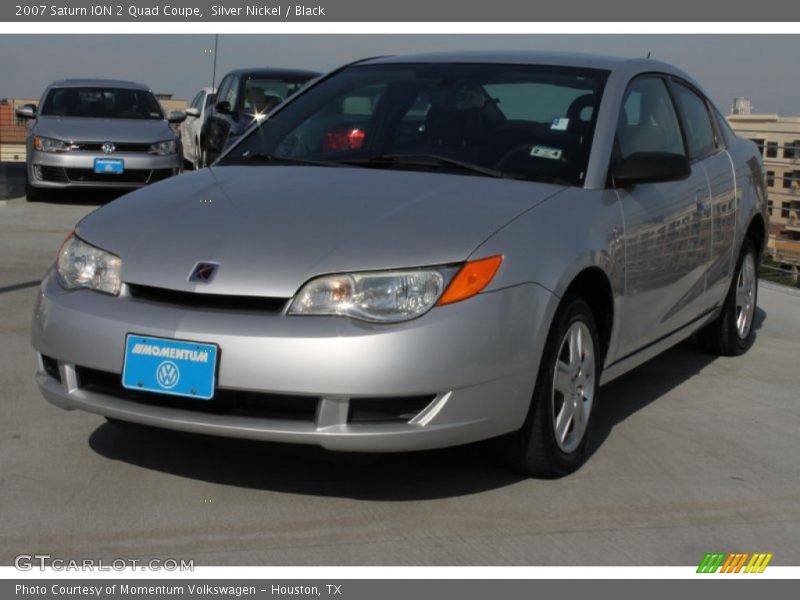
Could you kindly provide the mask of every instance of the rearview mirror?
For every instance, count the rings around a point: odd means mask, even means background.
[[[215,106],[216,112],[223,114],[229,114],[232,112],[230,102],[226,101],[219,101]]]
[[[618,187],[628,187],[640,183],[664,182],[685,179],[692,173],[688,158],[682,155],[672,153],[650,152],[641,152],[632,154],[616,163],[611,171],[614,185]]]
[[[192,107],[186,109],[185,113],[187,117],[197,118],[201,115],[199,109]]]
[[[26,104],[19,107],[15,110],[16,115],[21,118],[26,119],[32,119],[36,117],[37,111],[36,106],[32,104]]]
[[[167,118],[167,121],[172,124],[182,123],[186,118],[187,114],[183,111],[175,110],[170,112]]]

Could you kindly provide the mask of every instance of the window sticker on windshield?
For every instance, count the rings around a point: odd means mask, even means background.
[[[551,130],[566,131],[570,120],[569,118],[556,117],[552,120],[550,128]]]
[[[537,157],[554,160],[560,159],[562,154],[562,150],[560,149],[549,147],[537,145],[532,147],[529,155]]]

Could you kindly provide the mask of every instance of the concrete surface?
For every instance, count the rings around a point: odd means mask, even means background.
[[[523,480],[494,466],[482,445],[378,458],[329,455],[312,449],[209,438],[163,431],[121,429],[91,414],[61,411],[41,399],[33,384],[34,355],[27,339],[35,287],[69,228],[93,206],[27,204],[19,198],[0,208],[0,515],[0,564],[9,564],[18,553],[45,553],[60,557],[147,558],[152,556],[194,558],[196,564],[345,564],[452,565],[491,564],[696,565],[708,550],[774,552],[773,564],[800,564],[800,295],[762,284],[756,346],[744,358],[711,358],[684,344],[604,388],[592,458],[578,474],[558,481]]]

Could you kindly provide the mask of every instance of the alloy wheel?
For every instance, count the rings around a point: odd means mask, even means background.
[[[555,440],[560,450],[566,453],[573,452],[580,444],[586,431],[594,399],[596,370],[595,365],[594,345],[589,328],[583,321],[576,321],[567,330],[561,341],[553,379],[552,400],[553,430],[555,434]]]

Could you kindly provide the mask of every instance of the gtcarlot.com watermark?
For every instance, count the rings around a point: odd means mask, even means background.
[[[145,560],[135,559],[113,559],[109,560],[97,558],[70,559],[55,557],[45,554],[22,554],[15,557],[14,564],[15,568],[21,571],[41,570],[64,571],[123,571],[128,570],[149,571],[194,571],[194,559],[153,558]]]

